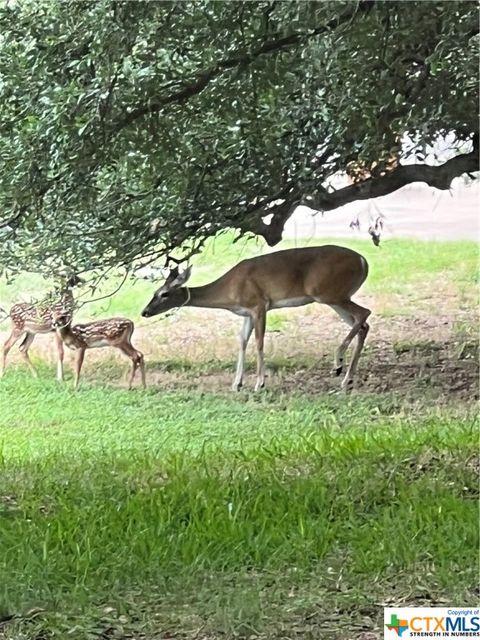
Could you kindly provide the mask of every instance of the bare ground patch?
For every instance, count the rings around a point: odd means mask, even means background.
[[[358,392],[384,393],[395,392],[413,396],[423,394],[445,401],[450,397],[468,400],[478,398],[478,340],[470,311],[461,311],[454,313],[385,317],[375,316],[371,317],[371,328],[358,370],[356,384]],[[147,365],[148,386],[160,389],[195,389],[208,392],[229,392],[238,348],[237,335],[241,319],[225,312],[189,309],[151,322],[138,322],[133,342],[144,352]],[[272,314],[273,320],[266,336],[267,388],[272,392],[297,392],[311,394],[338,392],[340,381],[331,371],[334,351],[346,333],[346,326],[329,310],[316,305],[297,310],[286,310]],[[124,357],[109,348],[88,351],[82,375],[86,381],[124,386],[123,373],[129,365]],[[31,352],[34,359],[40,355],[54,368],[55,354],[53,336],[37,336]],[[254,340],[251,341],[243,394],[253,390],[255,375]],[[9,357],[9,366],[24,366],[15,346]],[[72,366],[73,354],[66,352],[66,371]]]

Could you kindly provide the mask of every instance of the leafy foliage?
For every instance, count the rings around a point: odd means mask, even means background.
[[[143,2],[106,0],[91,2],[38,0],[4,5],[0,12],[0,96],[1,100],[0,173],[0,270],[79,271],[152,261],[180,246],[186,253],[198,250],[205,238],[230,227],[263,235],[271,245],[279,241],[285,221],[300,201],[326,210],[351,200],[391,191],[416,178],[446,189],[453,176],[476,169],[475,153],[462,154],[442,172],[420,174],[421,166],[390,168],[400,155],[400,139],[407,133],[415,142],[410,151],[421,161],[420,153],[441,134],[452,133],[458,142],[469,141],[476,130],[477,59],[477,5],[472,2],[385,2],[381,1],[287,2]],[[369,168],[369,179],[333,193],[326,185],[330,176],[352,165]]]

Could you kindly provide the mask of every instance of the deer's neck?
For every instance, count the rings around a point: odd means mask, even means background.
[[[77,341],[76,338],[72,332],[70,324],[63,326],[59,327],[57,330],[63,342],[69,347],[76,346]]]
[[[69,306],[73,305],[74,297],[73,299],[73,294],[72,289],[68,288],[62,293],[61,300],[64,305],[69,305]]]
[[[218,280],[214,282],[203,286],[185,288],[186,298],[185,306],[212,308],[230,309],[232,304],[224,288]]]
[[[70,324],[65,326],[59,327],[57,330],[61,337],[64,341],[70,336],[71,332],[71,328]]]

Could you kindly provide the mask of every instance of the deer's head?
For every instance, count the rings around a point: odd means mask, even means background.
[[[170,271],[170,272],[163,285],[154,293],[153,297],[141,313],[142,317],[150,317],[170,310],[174,308],[183,306],[189,299],[188,289],[183,286],[190,276],[191,272],[191,267],[180,273],[177,266]]]
[[[58,310],[54,310],[52,314],[51,325],[53,329],[62,329],[71,325],[72,319],[72,315],[70,310],[70,312],[66,309],[60,309]]]
[[[69,275],[65,282],[65,288],[73,288],[82,284],[84,284],[85,281],[81,278],[75,274]]]

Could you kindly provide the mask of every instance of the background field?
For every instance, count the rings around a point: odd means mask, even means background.
[[[128,283],[116,296],[80,307],[79,319],[122,314],[136,320],[135,342],[146,355],[149,389],[128,393],[124,387],[125,360],[105,350],[87,353],[82,387],[78,393],[55,382],[52,336],[36,339],[31,351],[41,377],[32,381],[14,348],[0,391],[0,621],[0,637],[9,640],[55,638],[140,638],[145,640],[238,638],[368,640],[382,637],[383,605],[471,605],[478,600],[477,572],[478,428],[476,421],[478,381],[477,246],[472,242],[387,241],[378,249],[367,242],[340,242],[363,252],[370,264],[370,277],[356,299],[372,309],[372,328],[360,366],[356,391],[347,397],[337,393],[339,381],[330,374],[333,350],[347,329],[329,309],[316,305],[270,313],[266,349],[269,376],[265,393],[253,394],[253,349],[245,391],[232,395],[229,390],[237,348],[238,318],[225,312],[185,309],[170,317],[148,320],[138,317],[156,285],[146,282]],[[228,235],[213,242],[195,263],[192,284],[204,284],[241,258],[266,251],[260,244],[242,241],[233,245]],[[16,299],[41,296],[52,285],[27,274],[9,286],[0,283],[0,307]],[[105,294],[116,288],[114,277],[104,287]],[[78,297],[86,302],[89,292],[81,290]]]

